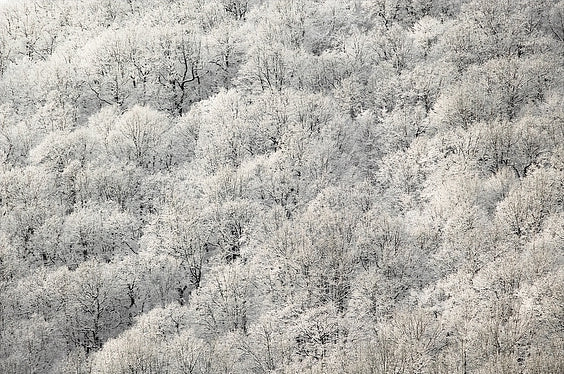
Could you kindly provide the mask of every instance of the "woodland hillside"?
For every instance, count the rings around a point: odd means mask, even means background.
[[[448,374],[563,374],[564,366],[564,0],[17,0],[0,3],[0,374],[245,374],[249,373]]]

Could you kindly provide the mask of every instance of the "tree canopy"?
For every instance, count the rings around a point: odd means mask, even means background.
[[[562,374],[564,365],[564,1],[498,0],[24,0],[0,3],[0,373],[156,373],[363,373],[367,374],[430,373]]]

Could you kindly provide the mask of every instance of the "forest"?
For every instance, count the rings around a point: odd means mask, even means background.
[[[322,374],[563,374],[564,366],[564,0],[13,0],[0,3],[0,374]]]

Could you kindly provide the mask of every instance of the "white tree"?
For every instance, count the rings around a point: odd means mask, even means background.
[[[114,129],[109,136],[112,149],[116,156],[122,160],[131,162],[138,166],[148,169],[156,169],[169,167],[172,161],[167,153],[166,146],[168,141],[167,136],[171,128],[170,120],[166,115],[146,107],[135,106],[130,110],[122,115]]]

